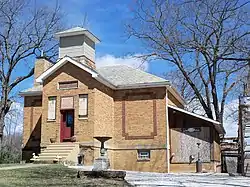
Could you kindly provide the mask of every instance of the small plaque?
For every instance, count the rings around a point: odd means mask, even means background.
[[[183,132],[187,132],[191,133],[196,132],[200,132],[201,130],[201,128],[185,128],[184,127]]]
[[[61,97],[61,109],[73,109],[74,107],[74,97],[72,96],[70,97]]]

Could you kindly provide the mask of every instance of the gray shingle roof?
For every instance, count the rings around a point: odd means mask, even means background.
[[[132,85],[138,84],[153,83],[168,82],[168,81],[164,79],[148,73],[141,70],[137,69],[124,65],[116,65],[114,66],[106,66],[98,68],[97,67],[97,72],[104,78],[108,81],[115,86],[119,86]]]
[[[161,84],[167,84],[170,82],[169,81],[138,69],[133,68],[129,66],[123,65],[116,65],[114,66],[107,66],[101,67],[96,69],[97,73],[104,79],[116,87],[123,86],[129,86],[134,85],[132,86],[138,87],[143,84],[156,84],[154,85]],[[38,86],[27,89],[20,92],[20,95],[27,93],[38,93],[42,91],[42,85]]]

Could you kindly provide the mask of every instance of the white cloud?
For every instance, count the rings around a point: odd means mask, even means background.
[[[96,59],[96,63],[97,67],[107,66],[112,65],[119,65],[123,64],[134,67],[134,68],[138,68],[143,70],[146,71],[148,70],[148,62],[141,62],[143,61],[131,55],[128,55],[120,57],[116,57],[112,55],[108,54],[105,55],[100,57],[97,57]],[[138,53],[137,55],[134,56],[138,56]]]

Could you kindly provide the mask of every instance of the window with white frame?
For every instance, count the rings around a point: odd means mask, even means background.
[[[138,160],[150,160],[150,150],[138,150]]]
[[[86,94],[82,94],[80,95],[79,96],[79,118],[86,118],[88,115],[88,95]]]
[[[55,120],[56,118],[56,97],[54,96],[52,97],[48,97],[48,120]]]

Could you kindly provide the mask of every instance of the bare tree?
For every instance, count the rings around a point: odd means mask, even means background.
[[[5,117],[5,121],[4,136],[8,137],[9,136],[13,135],[14,137],[17,133],[18,134],[22,133],[23,121],[23,104],[17,102],[13,102],[10,109],[8,113]]]
[[[179,91],[180,95],[184,98],[187,104],[185,107],[185,109],[191,112],[193,112],[203,116],[207,116],[201,105],[193,90],[183,76],[179,70],[173,70],[166,73],[165,74],[166,79],[171,81],[171,82]],[[243,93],[242,92],[243,87],[244,89],[244,83],[246,82],[243,82],[234,86],[234,87],[228,97],[228,102],[225,104],[224,109],[223,120],[224,126],[226,130],[231,136],[233,132],[237,133],[238,109],[238,96]],[[203,88],[203,84],[200,82],[195,82],[195,84],[203,95],[205,95],[202,88]],[[200,79],[197,79],[193,81],[200,81]],[[244,78],[242,79],[245,81]]]
[[[2,139],[4,127],[4,122],[6,114],[9,112],[12,102],[11,94],[14,88],[22,82],[34,74],[34,70],[33,63],[30,61],[31,57],[37,56],[43,49],[49,59],[56,56],[55,49],[57,49],[57,44],[54,40],[53,34],[61,28],[61,16],[59,7],[56,3],[54,7],[48,7],[41,4],[38,5],[36,0],[2,0],[0,3],[0,25],[1,23],[0,32],[0,80],[1,84],[0,91],[1,95],[0,106],[0,138]],[[26,66],[21,70],[18,68]],[[19,74],[19,76],[15,75]]]
[[[19,103],[15,102],[11,105],[11,106],[10,110],[5,117],[5,125],[3,138],[1,151],[0,154],[0,163],[16,163],[20,161],[21,160],[22,142],[22,131],[23,121],[22,117],[23,109],[23,105]]]
[[[167,61],[175,66],[184,78],[192,90],[208,117],[219,121],[223,123],[224,108],[229,95],[239,83],[246,72],[250,58],[250,45],[249,38],[250,32],[249,3],[236,0],[189,0],[177,1],[155,0],[148,1],[138,0],[136,4],[132,19],[127,26],[127,29],[130,37],[134,37],[142,41],[148,53],[140,57],[146,60],[155,58]]]
[[[171,81],[171,82],[179,92],[180,95],[185,99],[186,103],[186,109],[191,112],[197,113],[203,115],[205,113],[198,99],[194,93],[193,89],[190,87],[188,83],[185,79],[180,71],[177,69],[170,71],[165,73],[164,76],[167,80]],[[204,95],[202,84],[198,79],[195,80],[195,84],[202,95]]]

